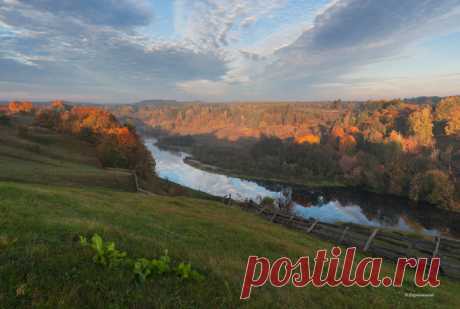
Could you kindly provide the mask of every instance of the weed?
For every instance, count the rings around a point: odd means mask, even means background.
[[[91,243],[90,244],[84,236],[80,236],[80,243],[84,246],[89,246],[95,251],[95,255],[93,257],[93,261],[98,264],[111,268],[115,267],[121,264],[126,257],[127,257],[127,253],[116,249],[116,246],[114,242],[110,242],[105,245],[102,237],[95,233],[91,239]]]
[[[196,281],[202,281],[204,280],[204,276],[199,273],[195,270],[193,270],[191,264],[182,262],[175,268],[175,271],[180,278],[184,280],[188,280],[188,279]]]
[[[127,257],[127,253],[122,251],[117,250],[114,242],[110,242],[104,245],[104,240],[98,234],[94,234],[90,243],[85,236],[79,236],[80,244],[85,247],[90,247],[96,252],[92,260],[97,264],[111,268],[123,264],[128,265],[131,267],[137,281],[142,283],[152,276],[160,276],[172,273],[176,274],[183,280],[189,280],[200,281],[204,280],[204,276],[192,268],[191,264],[182,262],[175,267],[171,267],[171,260],[168,254],[168,250],[165,250],[164,254],[157,259],[153,259],[139,258],[134,261]]]

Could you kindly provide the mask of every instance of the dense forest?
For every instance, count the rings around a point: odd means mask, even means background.
[[[161,104],[149,105],[141,104],[117,106],[108,106],[109,110],[119,118],[125,121],[130,121],[138,125],[142,125],[172,134],[187,135],[212,134],[219,138],[234,141],[244,138],[259,138],[263,136],[274,136],[284,139],[291,137],[301,139],[311,135],[321,135],[323,129],[333,124],[343,113],[341,106],[346,103],[337,102],[333,103],[311,103],[307,104],[285,103],[231,103],[209,104]]]
[[[193,104],[150,106],[127,105],[111,108],[117,116],[158,133],[167,134],[162,140],[162,144],[186,146],[197,160],[243,175],[307,183],[316,182],[340,184],[359,187],[365,190],[408,197],[417,201],[424,201],[448,209],[460,208],[459,188],[460,166],[460,97],[424,98],[354,103],[337,101],[328,103],[275,103]]]

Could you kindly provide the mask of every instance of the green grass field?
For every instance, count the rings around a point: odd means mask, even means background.
[[[294,259],[306,255],[312,256],[317,249],[329,248],[333,245],[305,234],[272,224],[235,206],[230,207],[216,201],[180,196],[148,196],[131,192],[131,184],[127,176],[104,170],[98,167],[90,146],[86,149],[75,139],[44,132],[35,132],[32,137],[19,138],[13,128],[1,128],[0,144],[0,308],[227,308],[251,307],[256,308],[382,308],[460,308],[460,283],[443,278],[440,288],[417,289],[408,275],[403,288],[316,288],[310,287],[299,289],[288,287],[279,289],[269,286],[254,289],[250,301],[240,302],[239,295],[248,255],[266,256],[272,259],[286,255]],[[140,284],[135,281],[133,273],[127,268],[107,269],[92,262],[92,253],[81,246],[77,240],[79,235],[90,236],[98,232],[104,239],[113,241],[131,256],[152,258],[160,256],[166,248],[174,263],[188,261],[207,278],[202,282],[182,281],[174,276],[159,277]],[[434,293],[433,298],[408,298],[403,295],[409,293]],[[30,142],[42,148],[39,153],[25,145]],[[394,265],[387,263],[384,272],[390,272]]]

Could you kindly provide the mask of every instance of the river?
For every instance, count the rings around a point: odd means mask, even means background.
[[[405,199],[362,192],[350,189],[319,189],[311,190],[306,188],[294,187],[293,196],[293,205],[290,211],[301,217],[312,218],[331,223],[340,222],[348,222],[370,226],[388,228],[419,233],[432,236],[440,234],[451,237],[460,238],[460,229],[456,224],[460,219],[458,213],[449,213],[425,204],[411,204]],[[217,196],[223,197],[230,194],[233,199],[242,201],[248,199],[256,200],[264,197],[279,198],[282,186],[272,185],[263,185],[255,182],[201,170],[184,163],[184,159],[190,155],[184,152],[178,152],[161,149],[155,145],[156,139],[145,139],[146,145],[156,160],[156,172],[159,177],[187,187]]]

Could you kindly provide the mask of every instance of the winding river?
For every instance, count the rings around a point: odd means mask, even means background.
[[[460,227],[456,227],[460,217],[457,213],[450,213],[436,209],[429,205],[418,204],[412,205],[406,200],[393,197],[355,191],[351,189],[320,189],[310,190],[306,188],[294,187],[292,212],[299,216],[317,219],[324,222],[348,222],[377,227],[381,227],[420,233],[431,236],[440,234],[460,239]],[[282,185],[263,185],[255,182],[201,170],[184,163],[184,159],[190,155],[184,152],[176,152],[157,148],[155,139],[145,139],[146,145],[156,160],[156,172],[159,177],[196,190],[223,197],[230,194],[233,199],[242,201],[246,199],[256,200],[265,197],[277,198],[281,197]]]

